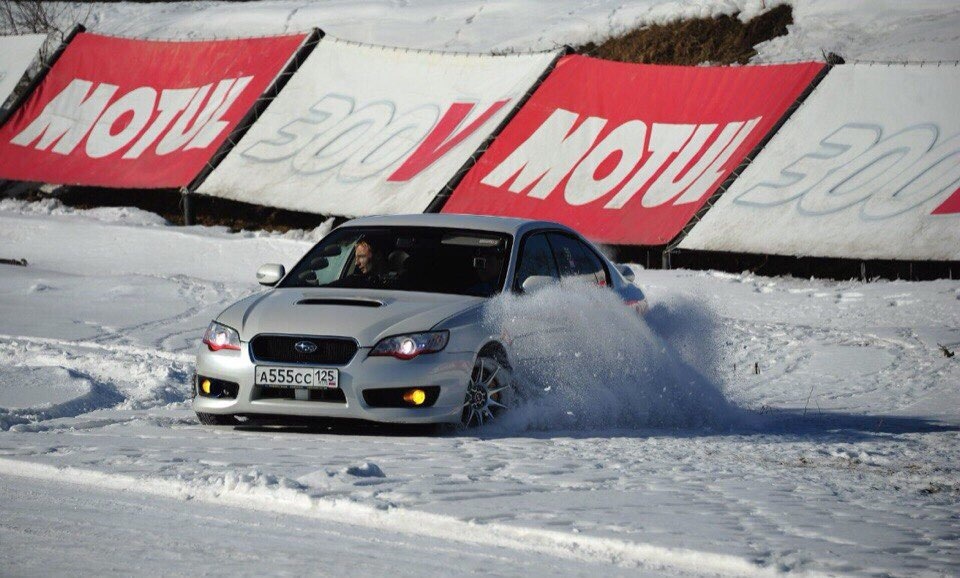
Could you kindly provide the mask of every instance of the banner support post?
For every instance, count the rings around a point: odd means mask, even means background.
[[[183,219],[183,226],[190,226],[194,224],[193,219],[194,217],[192,203],[193,201],[191,193],[187,187],[183,187],[181,190],[181,200]]]
[[[325,35],[324,31],[318,28],[313,28],[271,85],[267,87],[258,100],[238,123],[232,132],[199,173],[189,184],[181,189],[184,222],[184,226],[193,225],[193,216],[192,197],[196,196],[196,191],[200,185],[219,164],[239,141],[280,92]]]

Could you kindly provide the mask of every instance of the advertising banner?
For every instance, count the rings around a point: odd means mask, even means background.
[[[200,193],[256,204],[329,215],[348,216],[422,212],[494,131],[555,58],[555,53],[497,56],[409,51],[349,43],[327,37],[321,41],[269,108],[212,174],[199,186]]]
[[[46,40],[46,35],[36,34],[34,35],[8,36],[0,36],[0,77],[0,106],[8,99],[22,77],[36,57],[40,49]]]
[[[960,76],[956,67],[861,65],[836,66],[732,186],[680,244],[680,248],[800,256],[916,260],[960,260]]]
[[[255,102],[272,83],[307,37],[303,35],[212,41],[146,41],[82,33],[77,35],[27,101],[0,128],[0,179],[127,188],[159,188],[184,186],[191,182]]]
[[[710,196],[773,127],[824,66],[817,63],[731,67],[690,67],[626,64],[578,56],[564,57],[461,183],[442,211],[536,218],[562,222],[601,242],[660,246],[672,240]]]

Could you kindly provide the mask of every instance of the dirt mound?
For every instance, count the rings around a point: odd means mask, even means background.
[[[685,20],[663,25],[654,25],[631,31],[624,35],[608,39],[599,44],[589,43],[574,49],[579,53],[610,60],[635,63],[686,65],[696,65],[707,62],[715,64],[746,64],[756,53],[754,46],[770,39],[787,34],[787,26],[793,22],[792,7],[788,5],[781,5],[744,23],[739,20],[737,15]]]

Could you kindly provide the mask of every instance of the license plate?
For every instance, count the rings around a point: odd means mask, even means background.
[[[275,367],[257,365],[255,369],[255,385],[275,387],[308,388],[327,388],[334,389],[339,387],[339,370],[332,368],[309,368]]]

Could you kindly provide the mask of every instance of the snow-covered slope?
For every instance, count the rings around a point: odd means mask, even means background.
[[[960,571],[960,468],[960,364],[938,348],[960,348],[960,281],[863,283],[770,278],[691,271],[640,271],[639,278],[654,305],[646,323],[610,310],[603,293],[556,291],[531,300],[501,299],[490,310],[491,317],[536,328],[557,311],[597,310],[595,316],[566,315],[572,332],[538,342],[545,352],[579,351],[581,362],[526,366],[528,385],[551,389],[495,429],[433,437],[347,426],[304,434],[299,430],[213,429],[198,426],[187,402],[193,354],[204,325],[227,303],[258,288],[252,274],[262,261],[292,264],[310,242],[273,235],[230,234],[220,229],[169,227],[134,209],[73,210],[8,201],[0,205],[0,257],[27,258],[29,267],[0,266],[0,558],[11,575],[39,572],[41,568],[88,573],[156,574],[310,572],[321,567],[339,575],[357,575],[395,565],[399,574],[437,574],[462,551],[465,566],[500,575],[762,575],[783,572],[954,574]],[[124,536],[114,564],[105,563],[102,536]],[[46,549],[40,535],[55,535],[58,548]],[[345,556],[366,549],[371,553],[358,564]]]
[[[788,35],[760,45],[759,61],[779,61],[822,58],[824,52],[834,51],[849,59],[949,61],[960,60],[960,6],[954,0],[792,0],[598,0],[584,3],[578,0],[411,0],[400,2],[389,0],[332,0],[321,2],[298,0],[266,0],[255,2],[95,3],[76,6],[74,17],[88,17],[88,28],[101,33],[164,38],[201,38],[275,34],[318,27],[337,37],[362,42],[412,48],[476,52],[539,51],[600,40],[645,25],[737,13],[744,21],[774,6],[789,2],[794,8],[794,22]]]
[[[793,59],[822,59],[824,53],[834,52],[849,60],[903,62],[908,61],[947,62],[952,65],[960,60],[960,4],[952,0],[796,0],[790,3],[794,6],[794,24],[788,27],[789,33],[759,45],[757,61],[779,61]]]
[[[664,23],[683,18],[707,17],[740,12],[747,18],[761,10],[761,0],[636,0],[629,2],[602,0],[586,3],[576,0],[460,0],[453,2],[438,0],[414,0],[398,2],[391,0],[332,0],[321,2],[298,0],[266,0],[252,3],[210,2],[161,3],[145,5],[136,3],[93,4],[90,14],[91,29],[107,33],[156,37],[191,37],[266,35],[318,27],[337,37],[354,41],[412,48],[476,52],[503,51],[544,51],[568,44],[579,44],[624,32],[641,24]]]

